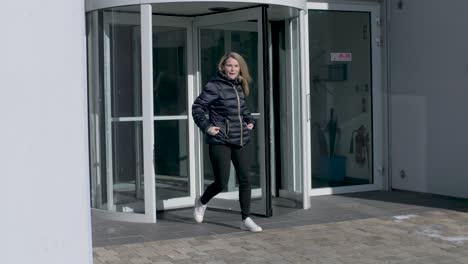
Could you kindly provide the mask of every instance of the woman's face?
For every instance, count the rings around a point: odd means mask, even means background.
[[[240,69],[240,68],[239,64],[237,60],[233,58],[228,58],[225,62],[223,69],[224,73],[231,79],[235,79],[239,75]]]

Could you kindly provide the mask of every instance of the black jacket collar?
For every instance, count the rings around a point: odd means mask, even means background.
[[[241,83],[239,79],[239,78],[234,79],[230,79],[223,71],[217,71],[217,73],[215,79],[218,80],[229,83],[229,84],[240,85]]]

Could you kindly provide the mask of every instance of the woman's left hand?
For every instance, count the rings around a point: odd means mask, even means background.
[[[254,126],[254,124],[252,123],[250,123],[246,125],[249,130],[252,130]]]

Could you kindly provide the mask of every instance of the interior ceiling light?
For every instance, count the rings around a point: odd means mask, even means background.
[[[212,7],[210,8],[207,9],[214,12],[221,12],[229,10],[229,8],[225,7]]]

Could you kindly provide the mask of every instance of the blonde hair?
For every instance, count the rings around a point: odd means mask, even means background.
[[[240,69],[238,77],[241,83],[242,88],[245,96],[249,95],[249,84],[252,80],[250,75],[249,72],[247,64],[241,55],[235,52],[229,52],[222,57],[218,65],[218,70],[223,71],[224,66],[226,62],[229,58],[232,58],[236,60],[239,64]]]

